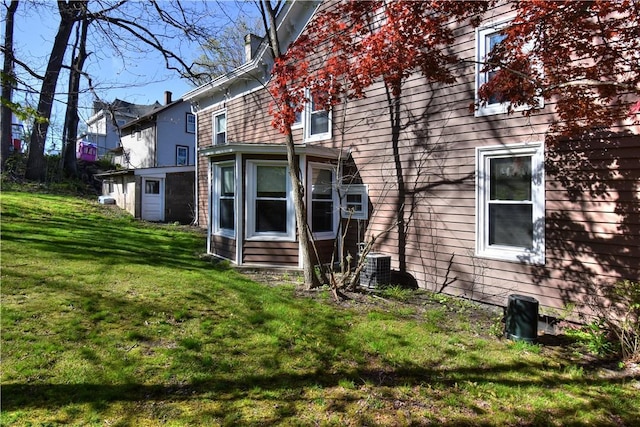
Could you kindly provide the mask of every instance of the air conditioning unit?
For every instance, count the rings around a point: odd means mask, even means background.
[[[375,288],[381,285],[388,284],[390,281],[390,272],[391,256],[381,253],[372,252],[366,255],[365,260],[365,265],[360,274],[360,278],[359,280],[360,286],[368,288]]]

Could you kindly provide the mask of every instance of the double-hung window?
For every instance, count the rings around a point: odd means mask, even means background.
[[[295,222],[291,192],[291,187],[286,162],[272,161],[249,161],[247,165],[248,182],[247,187],[248,206],[247,221],[247,237],[274,240],[295,240]]]
[[[335,186],[335,173],[334,168],[330,165],[310,164],[309,175],[311,190],[310,216],[311,222],[311,228],[316,238],[334,238],[337,227],[337,194]]]
[[[224,235],[231,237],[235,237],[235,189],[236,185],[235,174],[235,167],[233,163],[222,163],[214,165],[213,176],[214,174],[214,233]]]
[[[185,131],[188,133],[195,133],[196,129],[196,117],[194,114],[190,113],[186,113],[186,127]]]
[[[482,85],[490,81],[498,71],[482,71],[485,66],[490,53],[506,36],[501,33],[501,30],[506,27],[508,23],[504,22],[493,26],[481,27],[476,30],[476,83],[475,87],[476,95]],[[476,116],[482,116],[503,113],[507,111],[508,104],[499,102],[495,97],[491,97],[484,106],[478,106],[476,112]]]
[[[180,166],[183,165],[188,165],[189,163],[189,147],[187,146],[177,145],[176,148],[176,165]]]
[[[213,113],[212,123],[213,131],[213,145],[221,145],[227,143],[226,130],[227,125],[226,114],[225,110]]]
[[[544,263],[544,181],[543,150],[542,143],[521,145],[477,148],[477,220],[476,251],[479,256],[514,261],[537,263]]]
[[[331,138],[331,112],[322,107],[314,98],[313,94],[310,94],[310,100],[305,107],[304,114],[305,112],[305,140],[319,140]]]

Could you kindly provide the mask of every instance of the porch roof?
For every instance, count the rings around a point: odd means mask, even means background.
[[[222,145],[214,145],[203,147],[198,150],[200,156],[213,157],[237,153],[246,154],[280,154],[284,155],[288,152],[285,144],[265,143],[231,143]],[[314,146],[303,144],[295,144],[295,155],[308,155],[331,159],[347,158],[348,154],[347,150],[341,150],[333,148]]]

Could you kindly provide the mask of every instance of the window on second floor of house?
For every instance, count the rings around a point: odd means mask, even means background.
[[[305,107],[304,113],[305,140],[310,141],[327,139],[331,138],[331,111],[328,110],[319,105],[314,99],[313,93],[309,96],[310,100]]]
[[[176,165],[188,165],[189,163],[189,146],[177,145],[176,148]]]
[[[186,130],[185,128],[186,133],[195,133],[196,129],[196,117],[194,114],[190,113],[186,113]]]
[[[496,25],[481,27],[476,30],[476,67],[475,90],[476,96],[481,86],[491,80],[497,71],[482,71],[490,53],[500,42],[506,38],[502,31],[508,23],[502,23]],[[488,100],[486,105],[478,106],[476,110],[476,116],[482,116],[503,113],[507,111],[508,104],[499,102],[495,97]]]
[[[226,110],[214,112],[212,117],[213,139],[213,145],[219,145],[226,144],[227,140],[227,121]]]

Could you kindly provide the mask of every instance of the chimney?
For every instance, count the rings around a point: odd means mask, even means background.
[[[164,102],[166,106],[172,102],[172,92],[170,91],[165,91],[164,94]]]
[[[262,40],[261,38],[253,34],[247,34],[245,37],[245,62],[249,62],[253,59]]]

